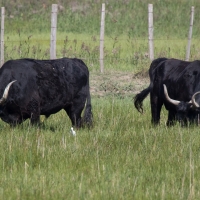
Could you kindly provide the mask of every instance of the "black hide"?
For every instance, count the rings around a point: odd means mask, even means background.
[[[28,118],[30,118],[32,124],[39,122],[40,115],[44,115],[48,117],[52,114],[56,113],[62,109],[65,110],[71,120],[73,126],[80,127],[85,123],[91,126],[92,118],[91,101],[89,87],[89,72],[87,67],[83,61],[79,59],[61,58],[62,59],[48,60],[20,59],[16,60],[10,60],[5,63],[0,70],[0,96],[2,96],[5,88],[9,82],[16,80],[16,82],[11,85],[6,103],[0,106],[0,116],[2,120],[12,125],[21,123]],[[82,120],[81,118],[81,114],[84,108],[85,106],[85,112]]]
[[[158,124],[160,120],[160,114],[163,103],[168,111],[168,118],[167,125],[173,125],[175,120],[182,121],[185,125],[188,121],[193,122],[197,122],[199,111],[199,109],[195,109],[188,103],[195,92],[200,91],[200,61],[196,61],[190,62],[174,59],[159,58],[154,60],[151,64],[149,71],[150,81],[150,85],[145,89],[135,96],[134,101],[135,106],[138,111],[142,112],[142,102],[150,92],[150,97],[152,120],[152,124]],[[181,101],[181,103],[177,106],[174,105],[168,102],[165,97],[163,88],[163,84],[165,84],[167,88],[170,98]],[[200,106],[200,95],[198,95],[196,101]]]

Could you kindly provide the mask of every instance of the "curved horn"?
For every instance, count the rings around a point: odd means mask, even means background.
[[[2,98],[0,100],[0,104],[1,106],[4,102],[5,103],[6,100],[8,96],[8,94],[10,87],[16,80],[15,80],[11,82],[6,86],[6,87],[3,94]]]
[[[200,106],[199,105],[195,100],[195,96],[198,94],[200,94],[200,90],[199,92],[197,92],[194,94],[193,95],[191,101],[192,101],[192,105],[196,108],[199,108]]]
[[[164,93],[167,101],[175,105],[176,107],[180,102],[181,101],[171,99],[168,94],[167,88],[165,84],[163,84],[164,88]]]

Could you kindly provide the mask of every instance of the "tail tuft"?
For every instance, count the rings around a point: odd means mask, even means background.
[[[143,113],[143,101],[148,95],[150,91],[150,85],[149,87],[145,89],[139,93],[134,97],[134,104],[137,110],[141,113]]]

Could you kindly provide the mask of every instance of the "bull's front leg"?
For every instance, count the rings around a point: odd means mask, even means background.
[[[39,125],[40,123],[40,105],[39,101],[35,98],[33,98],[29,103],[27,107],[30,115],[30,119],[31,125]]]
[[[40,115],[37,111],[37,113],[31,113],[31,115],[30,119],[31,125],[39,125],[40,123]]]
[[[168,111],[168,119],[166,125],[169,126],[173,126],[175,123],[176,117],[176,113],[172,111]]]

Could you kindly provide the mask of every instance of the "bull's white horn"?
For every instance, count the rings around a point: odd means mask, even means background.
[[[6,98],[7,100],[9,90],[11,85],[15,82],[17,81],[15,79],[14,81],[10,82],[6,87],[3,94],[2,98],[0,100],[0,104],[1,106],[4,102],[5,104]]]
[[[200,94],[200,90],[199,92],[197,92],[194,94],[193,95],[191,101],[192,101],[192,105],[197,108],[199,108],[200,106],[199,105],[195,100],[195,96],[198,94]]]
[[[175,105],[176,106],[181,102],[177,100],[175,100],[170,98],[168,94],[167,88],[165,84],[163,84],[164,89],[164,93],[167,101]]]

